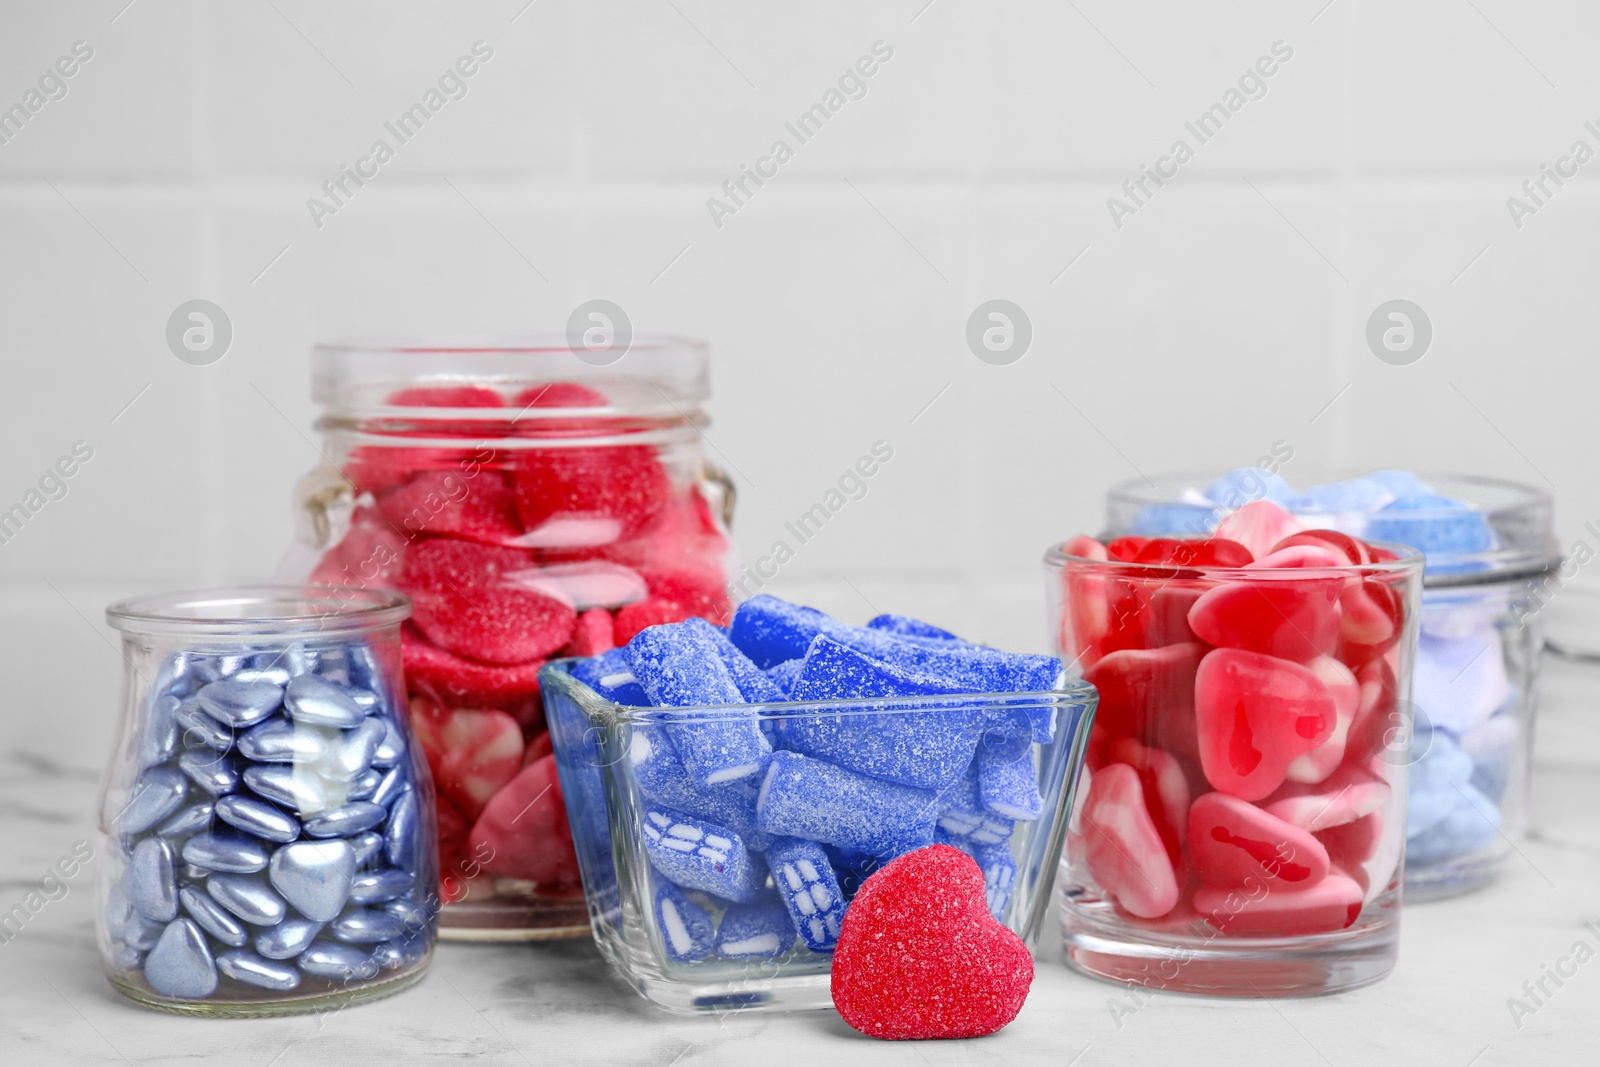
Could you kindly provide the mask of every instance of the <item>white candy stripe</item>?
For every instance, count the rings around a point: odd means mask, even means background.
[[[693,948],[693,939],[674,902],[669,899],[663,901],[661,907],[664,930],[671,945],[678,955],[684,955]]]
[[[720,948],[724,955],[734,956],[758,954],[765,955],[776,952],[779,947],[778,935],[771,933],[757,935],[737,941],[725,942]]]
[[[693,842],[686,841],[667,838],[663,838],[660,843],[666,848],[684,853],[690,853],[695,850],[695,846]]]
[[[782,871],[785,880],[792,891],[798,891],[802,889],[804,884],[791,864],[783,864]]]
[[[732,848],[733,842],[729,839],[720,835],[708,834],[705,837],[705,844],[710,847],[726,851]]]
[[[702,831],[694,827],[683,824],[674,824],[666,831],[670,836],[686,840],[699,841],[705,836]]]
[[[831,894],[823,884],[812,884],[810,891],[810,895],[819,909],[826,911],[831,905],[833,901]]]
[[[726,863],[729,857],[729,853],[716,850],[707,847],[703,847],[698,850],[698,855],[710,859],[719,864]]]
[[[807,892],[795,893],[792,899],[796,909],[803,915],[808,916],[815,915],[818,910]]]
[[[796,862],[801,875],[806,881],[813,882],[818,881],[820,877],[816,868],[810,859],[801,859]]]

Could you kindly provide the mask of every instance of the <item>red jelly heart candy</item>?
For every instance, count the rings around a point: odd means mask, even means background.
[[[1059,646],[1071,656],[1091,664],[1097,656],[1089,650],[1106,635],[1110,625],[1110,613],[1106,595],[1106,580],[1087,571],[1080,565],[1070,565],[1065,573],[1062,593],[1065,609],[1062,616],[1063,633],[1058,636]],[[1108,560],[1108,548],[1093,538],[1080,535],[1064,543],[1060,551],[1066,555],[1102,562]]]
[[[551,754],[553,750],[553,742],[550,733],[546,731],[539,734],[528,743],[523,756],[523,766],[527,767],[547,755]]]
[[[465,385],[461,386],[419,386],[407,388],[390,395],[386,402],[389,406],[409,407],[479,408],[504,406],[504,399],[495,391],[485,386]]]
[[[1299,531],[1301,526],[1294,516],[1275,503],[1265,500],[1248,502],[1223,519],[1213,532],[1213,536],[1234,541],[1242,545],[1257,559],[1268,554],[1272,547],[1285,537]]]
[[[1362,910],[1363,892],[1358,883],[1343,875],[1331,874],[1309,888],[1296,890],[1280,888],[1251,887],[1249,892],[1235,888],[1204,886],[1195,892],[1194,907],[1207,921],[1224,933],[1266,936],[1295,936],[1332,931],[1352,926]]]
[[[1306,544],[1277,548],[1252,564],[1246,569],[1283,569],[1334,568],[1347,566],[1343,555],[1327,546]]]
[[[1350,579],[1341,589],[1340,598],[1342,617],[1340,632],[1341,656],[1352,663],[1364,663],[1382,654],[1398,642],[1402,633],[1404,612],[1399,592],[1380,578]]]
[[[599,408],[606,407],[609,402],[603,394],[592,388],[577,382],[557,381],[532,386],[518,393],[513,400],[512,406],[519,408],[545,408],[560,407]]]
[[[1271,554],[1286,548],[1303,545],[1329,548],[1341,556],[1345,565],[1370,563],[1370,557],[1364,543],[1339,531],[1323,529],[1314,529],[1292,534],[1272,546]]]
[[[832,962],[831,989],[835,1006],[848,1025],[868,1036],[891,1040],[966,1038],[994,1033],[1013,1021],[1023,1005],[1035,974],[1032,957],[1022,940],[992,917],[986,904],[982,871],[972,858],[948,845],[932,845],[898,857],[865,879],[846,912]]]
[[[1360,762],[1391,747],[1405,748],[1408,744],[1409,732],[1408,726],[1398,707],[1397,680],[1387,657],[1380,657],[1361,666],[1357,673],[1360,692],[1357,710],[1351,725],[1346,744],[1346,758],[1356,762]]]
[[[564,651],[567,656],[589,657],[597,655],[615,648],[613,618],[607,610],[596,608],[584,612],[578,616],[571,642]]]
[[[1143,788],[1146,807],[1175,868],[1180,864],[1189,820],[1191,793],[1185,770],[1177,758],[1158,748],[1149,747],[1130,737],[1119,739],[1110,745],[1108,751],[1109,761],[1126,764],[1138,772]]]
[[[1149,538],[1133,536],[1124,536],[1115,539],[1105,545],[1106,556],[1110,559],[1122,562],[1132,562],[1149,541]],[[1085,553],[1072,551],[1068,548],[1069,554],[1080,555]],[[1093,540],[1083,538],[1078,540]]]
[[[1315,832],[1354,821],[1383,808],[1391,795],[1391,786],[1379,775],[1360,765],[1346,764],[1325,781],[1314,785],[1287,783],[1263,802],[1265,810],[1281,819],[1309,831]]]
[[[1216,791],[1197,798],[1190,809],[1188,833],[1190,858],[1194,871],[1208,884],[1220,886],[1246,886],[1252,878],[1268,884],[1272,889],[1309,887],[1329,874],[1329,857],[1325,848],[1312,834],[1249,803]]]
[[[529,881],[541,885],[569,885],[579,881],[579,872],[553,755],[546,755],[519,772],[489,803],[473,828],[470,840],[475,856],[480,856],[483,869],[492,874]]]
[[[1171,859],[1145,804],[1143,787],[1137,770],[1125,764],[1111,763],[1093,775],[1083,811],[1083,847],[1086,866],[1097,883],[1126,911],[1141,918],[1156,918],[1171,910],[1178,902],[1179,890]]]
[[[453,471],[422,471],[403,484],[380,494],[378,505],[385,518],[410,539],[426,534],[459,537],[490,544],[501,544],[513,540],[523,532],[516,515],[515,501],[505,475],[494,471],[479,470],[469,477],[466,473]]]
[[[326,551],[310,577],[311,583],[349,588],[392,587],[401,573],[406,540],[375,508],[360,506],[352,511],[350,528],[339,543]]]
[[[1381,812],[1375,811],[1349,822],[1318,831],[1314,834],[1327,850],[1332,861],[1354,878],[1357,871],[1365,873],[1361,865],[1376,855],[1382,839],[1383,817]]]
[[[1189,625],[1200,639],[1216,646],[1252,651],[1305,662],[1336,649],[1340,626],[1339,579],[1310,579],[1277,575],[1289,573],[1265,570],[1261,579],[1228,583],[1206,591],[1195,603],[1188,616]]]
[[[1213,787],[1248,801],[1263,799],[1279,787],[1294,760],[1326,741],[1337,723],[1334,700],[1323,681],[1309,669],[1291,661],[1252,652],[1218,648],[1205,655],[1196,675],[1196,712],[1202,768]]]
[[[1199,641],[1188,622],[1188,613],[1208,587],[1170,583],[1164,583],[1155,590],[1151,597],[1147,637],[1149,646],[1155,647]]]
[[[402,630],[402,658],[408,687],[450,707],[494,708],[509,711],[524,724],[538,715],[539,680],[538,673],[544,661],[506,666],[491,666],[470,661],[432,645],[408,623]]]
[[[1083,677],[1097,688],[1100,698],[1094,722],[1094,733],[1133,737],[1190,758],[1199,758],[1195,713],[1195,675],[1207,648],[1195,642],[1145,650],[1123,650],[1111,653],[1083,672]]]
[[[515,549],[436,537],[409,547],[401,576],[401,586],[412,595],[414,623],[432,642],[452,652],[491,663],[525,663],[555,651],[569,642],[576,616],[571,606],[509,580],[504,576],[532,564],[527,553]]]
[[[465,896],[465,880],[477,870],[469,861],[468,840],[471,824],[445,796],[436,793],[435,799],[438,836],[439,872],[442,897],[447,904]]]
[[[1254,558],[1248,549],[1237,542],[1223,538],[1197,539],[1156,538],[1148,541],[1135,558],[1134,563],[1170,563],[1177,566],[1192,567],[1210,566],[1230,568],[1247,566]]]
[[[437,789],[469,818],[476,818],[492,797],[516,775],[521,766],[524,747],[522,730],[514,718],[502,711],[479,709],[455,709],[436,713],[426,728],[413,715],[419,740],[428,756]]]
[[[1326,741],[1291,764],[1286,773],[1287,780],[1303,783],[1318,783],[1329,777],[1345,757],[1349,732],[1359,708],[1360,686],[1354,674],[1342,663],[1331,657],[1323,656],[1307,665],[1326,685],[1334,703],[1336,718],[1334,729]]]

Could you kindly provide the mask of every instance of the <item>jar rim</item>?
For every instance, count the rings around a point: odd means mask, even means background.
[[[275,634],[329,634],[396,626],[411,614],[411,598],[391,590],[309,585],[242,585],[142,595],[112,603],[105,609],[108,624],[119,631],[146,634],[247,635],[257,637]]]

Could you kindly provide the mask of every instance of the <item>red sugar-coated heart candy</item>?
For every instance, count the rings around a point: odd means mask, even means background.
[[[515,500],[506,477],[497,471],[478,470],[469,477],[464,471],[421,471],[405,483],[379,494],[378,505],[385,518],[410,540],[425,534],[458,537],[489,544],[502,544],[512,541],[523,532],[517,518]]]
[[[437,791],[451,801],[469,819],[476,818],[494,794],[515,777],[522,764],[524,747],[522,730],[514,718],[502,711],[485,709],[445,709],[424,700],[413,700],[411,722],[428,760]]]
[[[1329,778],[1345,757],[1349,731],[1359,708],[1360,686],[1354,674],[1342,663],[1331,657],[1323,656],[1307,665],[1326,685],[1334,703],[1336,718],[1334,729],[1326,741],[1290,764],[1285,776],[1290,782],[1317,783]]]
[[[310,577],[311,583],[350,588],[390,588],[395,584],[401,571],[407,541],[374,507],[360,506],[352,510],[350,527],[343,538],[325,552]]]
[[[1330,858],[1341,871],[1361,881],[1366,872],[1363,864],[1377,854],[1382,839],[1383,817],[1381,812],[1375,811],[1352,821],[1317,831],[1315,835],[1328,851]],[[1353,872],[1362,872],[1360,876]]]
[[[1188,615],[1189,624],[1199,639],[1220,647],[1252,651],[1303,662],[1334,651],[1338,639],[1341,615],[1338,596],[1341,583],[1339,579],[1265,578],[1230,583],[1208,590],[1195,603]],[[1285,574],[1289,572],[1262,571],[1263,575]]]
[[[537,675],[544,661],[506,666],[490,666],[470,661],[431,644],[408,623],[402,630],[402,658],[408,686],[412,691],[423,693],[446,707],[494,708],[508,711],[523,724],[538,715],[539,684]]]
[[[1123,536],[1113,540],[1104,546],[1107,559],[1123,562],[1130,562],[1136,559],[1150,539],[1136,536]],[[1085,555],[1081,552],[1073,552],[1068,548],[1070,554]],[[1085,538],[1076,540],[1093,540]]]
[[[985,903],[983,872],[972,858],[948,845],[932,845],[898,857],[865,879],[846,912],[830,970],[833,1004],[850,1027],[869,1036],[893,1041],[977,1037],[998,1031],[1014,1019],[1023,1006],[1034,976],[1033,958],[1020,938],[993,918]]]
[[[342,474],[361,492],[378,493],[405,483],[419,471],[434,470],[445,472],[462,470],[463,450],[457,449],[381,446],[358,446],[342,466]]]
[[[1157,587],[1151,596],[1148,614],[1147,645],[1155,647],[1199,641],[1188,622],[1188,613],[1207,588],[1199,586],[1170,583]]]
[[[611,541],[638,535],[658,519],[672,498],[672,482],[652,446],[620,445],[605,447],[542,448],[527,450],[517,461],[513,482],[522,523],[536,543],[540,528],[550,520],[581,520],[595,524],[597,530],[609,522],[617,531]]]
[[[532,565],[529,555],[521,550],[444,538],[432,538],[412,545],[407,552],[400,583],[413,598],[413,618],[418,628],[435,644],[460,655],[495,664],[526,663],[556,651],[570,641],[576,615],[571,607],[543,594],[521,587],[502,576]]]
[[[1126,911],[1142,918],[1156,918],[1170,911],[1179,900],[1179,888],[1171,859],[1145,804],[1143,785],[1135,768],[1114,762],[1093,774],[1083,810],[1083,845],[1085,864],[1097,883]]]
[[[1191,567],[1215,566],[1228,568],[1243,567],[1255,559],[1246,546],[1224,538],[1190,539],[1155,538],[1146,543],[1135,558],[1134,563],[1170,563],[1178,566]]]
[[[495,391],[485,386],[473,385],[455,386],[419,386],[406,388],[391,394],[386,402],[389,406],[408,407],[478,408],[504,406],[504,399]]]
[[[1257,559],[1267,554],[1273,546],[1286,537],[1301,530],[1301,525],[1289,512],[1271,501],[1257,500],[1245,504],[1223,519],[1213,532],[1212,537],[1232,540],[1242,545]]]
[[[1294,936],[1332,931],[1352,926],[1361,913],[1364,893],[1360,885],[1349,877],[1332,874],[1308,888],[1295,890],[1275,888],[1262,894],[1259,890],[1249,894],[1245,890],[1206,885],[1196,891],[1194,901],[1196,909],[1209,923],[1229,935]]]
[[[1292,534],[1273,545],[1270,552],[1275,553],[1285,548],[1301,545],[1309,545],[1329,548],[1341,555],[1346,565],[1370,563],[1370,556],[1364,543],[1339,531],[1323,529],[1313,529]]]
[[[578,616],[571,641],[563,653],[568,656],[591,657],[616,648],[612,613],[602,609],[597,608],[583,612]]]
[[[1262,807],[1278,818],[1309,831],[1316,832],[1351,822],[1382,809],[1389,799],[1392,788],[1383,776],[1362,765],[1345,764],[1325,781],[1314,785],[1287,782],[1264,801]]]
[[[1301,544],[1275,549],[1250,565],[1248,569],[1262,570],[1277,569],[1335,568],[1346,566],[1345,556],[1326,545]]]
[[[1399,592],[1387,582],[1376,578],[1350,579],[1341,589],[1340,598],[1342,613],[1340,632],[1340,654],[1348,663],[1361,664],[1380,656],[1397,643],[1402,635],[1404,610]]]
[[[481,861],[485,872],[528,881],[541,885],[569,885],[579,882],[579,872],[553,755],[546,755],[523,769],[490,800],[472,831],[470,841],[475,855],[489,854]]]
[[[627,605],[620,609],[614,619],[614,637],[619,647],[627,644],[641,631],[649,626],[680,622],[695,615],[692,610],[674,601],[651,598],[647,600]]]
[[[1109,761],[1130,765],[1138,772],[1144,792],[1145,806],[1175,868],[1180,864],[1188,826],[1191,792],[1188,778],[1182,765],[1176,757],[1158,748],[1148,747],[1133,737],[1116,739],[1108,748]]]
[[[1196,678],[1196,710],[1201,764],[1211,786],[1247,801],[1261,800],[1280,786],[1293,761],[1326,741],[1336,725],[1335,703],[1324,682],[1308,668],[1287,660],[1252,652],[1220,648],[1209,651],[1200,663]]]
[[[520,409],[529,407],[540,408],[563,407],[592,408],[607,407],[609,402],[603,394],[588,386],[572,381],[557,381],[532,386],[518,393],[511,404]]]
[[[1189,853],[1194,871],[1208,884],[1219,886],[1248,886],[1252,879],[1273,889],[1309,887],[1329,874],[1329,856],[1324,846],[1310,833],[1253,805],[1218,791],[1199,796],[1190,807],[1188,831]]]
[[[1101,695],[1093,726],[1093,734],[1132,737],[1174,753],[1197,759],[1199,750],[1195,711],[1195,675],[1207,648],[1195,642],[1145,650],[1123,650],[1111,653],[1083,672],[1084,679],[1095,685]]]

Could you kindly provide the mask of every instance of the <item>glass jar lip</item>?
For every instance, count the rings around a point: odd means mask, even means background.
[[[822,700],[776,701],[732,705],[668,707],[622,705],[606,699],[570,673],[570,667],[582,657],[569,657],[550,661],[540,670],[540,685],[551,685],[568,695],[579,699],[588,715],[618,724],[669,724],[687,719],[709,721],[736,716],[755,708],[777,719],[823,715],[903,713],[925,714],[976,707],[1016,710],[1040,706],[1091,706],[1098,702],[1098,692],[1092,685],[1067,673],[1063,688],[1048,691],[951,694],[896,697],[862,697]]]
[[[405,594],[389,590],[327,586],[240,585],[144,595],[115,602],[106,608],[107,623],[118,631],[152,635],[251,636],[333,634],[396,626],[411,614],[411,600]]]
[[[608,363],[589,363],[559,334],[453,335],[413,337],[358,336],[324,341],[313,346],[313,400],[338,413],[363,416],[409,416],[434,420],[501,421],[510,414],[527,421],[583,415],[618,414],[687,416],[682,407],[696,408],[709,398],[709,345],[704,340],[669,334],[637,334],[623,353]],[[477,386],[501,393],[505,405],[484,407],[450,407],[390,404],[392,394],[404,388]],[[608,395],[605,406],[519,407],[514,404],[516,392],[556,382],[595,386]]]
[[[1049,546],[1044,556],[1045,566],[1056,571],[1077,563],[1129,577],[1172,578],[1182,575],[1199,579],[1232,581],[1345,578],[1357,576],[1370,577],[1378,574],[1421,573],[1424,565],[1424,553],[1410,546],[1390,542],[1370,541],[1365,543],[1393,552],[1397,558],[1393,560],[1368,563],[1346,564],[1329,567],[1280,568],[1228,567],[1212,565],[1101,560],[1068,554],[1062,550],[1066,541]],[[1202,541],[1204,537],[1176,539]]]

